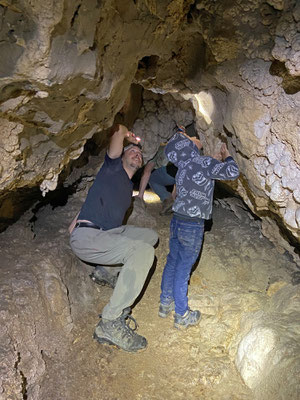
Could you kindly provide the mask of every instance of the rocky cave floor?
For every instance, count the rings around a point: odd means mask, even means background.
[[[67,227],[83,201],[80,196],[73,196],[65,206],[53,208],[49,205],[38,212],[34,222],[29,222],[31,214],[27,213],[15,224],[1,234],[2,260],[1,273],[1,314],[4,320],[0,331],[2,339],[0,354],[5,361],[2,377],[2,388],[1,399],[78,400],[175,399],[244,400],[253,399],[253,393],[243,382],[234,364],[234,358],[237,346],[236,338],[242,316],[247,313],[266,308],[273,294],[283,286],[291,284],[291,276],[298,269],[288,256],[279,253],[273,245],[261,235],[257,224],[244,214],[239,218],[231,211],[218,205],[214,208],[213,225],[206,232],[200,261],[192,275],[189,288],[190,307],[202,310],[202,319],[200,325],[184,331],[174,330],[172,317],[162,320],[157,316],[160,288],[160,281],[168,250],[170,216],[159,217],[160,203],[147,203],[147,211],[156,221],[160,241],[156,251],[156,262],[142,297],[132,310],[139,325],[138,332],[148,338],[148,349],[138,354],[126,353],[110,346],[99,345],[92,337],[99,313],[111,295],[111,289],[95,285],[88,276],[93,268],[82,263],[71,253],[68,242]]]

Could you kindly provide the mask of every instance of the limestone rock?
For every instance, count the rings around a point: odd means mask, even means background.
[[[240,337],[242,338],[239,344],[235,362],[245,382],[262,400],[270,398],[271,394],[276,391],[278,398],[290,396],[296,398],[300,392],[299,379],[298,381],[299,371],[299,317],[300,305],[298,288],[287,285],[276,292],[272,297],[269,309],[251,314],[245,316],[242,323]]]
[[[155,228],[157,224],[156,223],[156,219],[148,212],[144,202],[143,200],[136,196],[133,197],[133,203],[131,211],[130,209],[130,214],[127,220],[127,224],[132,225],[149,228]]]

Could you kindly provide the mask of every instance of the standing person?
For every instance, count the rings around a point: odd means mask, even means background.
[[[159,215],[166,215],[171,211],[175,196],[175,191],[172,192],[172,194],[167,190],[166,186],[173,186],[175,183],[175,177],[177,169],[173,164],[169,163],[169,161],[166,157],[164,152],[166,144],[161,144],[158,149],[154,157],[150,160],[149,160],[144,169],[142,177],[140,182],[139,191],[138,197],[143,199],[145,190],[147,186],[148,182],[151,188],[159,197],[162,203],[162,207]]]
[[[133,186],[131,179],[135,172],[142,166],[142,153],[138,145],[138,138],[123,125],[118,125],[112,130],[112,135],[104,163],[97,175],[78,216],[75,226],[71,233],[70,244],[73,251],[82,260],[91,263],[109,265],[123,264],[113,292],[108,304],[103,309],[100,321],[95,329],[94,338],[100,343],[112,344],[126,351],[135,352],[148,346],[146,338],[138,334],[125,323],[126,318],[134,319],[129,315],[131,306],[136,298],[140,294],[154,259],[154,246],[158,239],[157,233],[151,229],[122,225],[125,214],[131,203]],[[123,149],[124,138],[131,143]]]
[[[233,180],[239,177],[238,166],[230,155],[225,144],[222,144],[220,152],[216,159],[208,156],[200,156],[202,145],[199,139],[186,135],[184,128],[180,127],[168,143],[165,150],[167,158],[179,168],[176,177],[176,197],[173,209],[174,213],[170,225],[170,238],[169,245],[170,249],[162,277],[159,316],[164,318],[175,308],[174,326],[179,329],[194,325],[200,321],[201,313],[197,310],[193,311],[189,309],[187,293],[189,279],[191,270],[200,252],[204,231],[204,220],[211,218],[214,188],[215,180]]]

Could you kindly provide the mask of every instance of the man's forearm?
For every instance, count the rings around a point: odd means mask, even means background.
[[[108,149],[108,154],[110,158],[114,159],[120,157],[122,153],[124,140],[128,135],[128,131],[126,127],[123,125],[117,125],[111,129],[115,131],[113,132],[111,137],[110,142]]]
[[[78,212],[72,221],[69,227],[68,228],[69,233],[71,234],[75,227],[78,217],[80,212]]]
[[[176,184],[174,184],[171,195],[172,195],[172,197],[175,201],[176,195]]]
[[[138,197],[143,198],[144,194],[146,188],[150,178],[151,172],[146,171],[143,175],[140,182],[139,191]]]

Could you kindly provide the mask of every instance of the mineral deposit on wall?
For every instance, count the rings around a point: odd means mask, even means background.
[[[56,188],[59,176],[71,160],[79,157],[87,140],[97,134],[103,137],[118,113],[126,120],[126,106],[131,85],[135,83],[156,94],[167,109],[160,109],[159,102],[148,99],[136,124],[137,130],[144,130],[145,147],[152,153],[160,138],[167,138],[175,124],[194,122],[199,135],[205,144],[205,151],[210,152],[224,140],[241,167],[241,178],[235,189],[254,213],[267,218],[265,231],[278,231],[278,221],[299,243],[300,211],[300,130],[299,125],[300,25],[300,4],[295,0],[279,1],[244,1],[220,2],[184,0],[145,1],[137,0],[112,1],[83,0],[75,2],[49,1],[18,2],[0,1],[2,63],[0,67],[1,166],[0,190],[6,206],[1,208],[1,217],[9,219],[6,210],[13,214],[15,201],[9,200],[19,189],[39,187],[44,195]],[[175,108],[167,107],[172,96],[178,101]],[[280,241],[279,232],[272,239]]]

